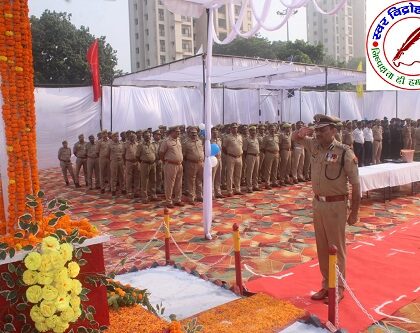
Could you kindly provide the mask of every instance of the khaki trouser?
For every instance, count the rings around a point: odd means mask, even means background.
[[[163,192],[163,163],[161,160],[157,160],[155,164],[156,166],[156,188],[157,192]]]
[[[151,163],[141,162],[140,165],[141,190],[141,198],[146,201],[148,200],[148,196],[149,194],[153,197],[151,198],[156,198],[156,165],[155,163]]]
[[[381,161],[382,145],[382,141],[373,140],[373,164],[379,164]]]
[[[137,161],[130,161],[126,160],[125,169],[126,191],[130,194],[136,194],[139,192],[140,186],[140,178],[139,165]]]
[[[246,185],[248,190],[252,190],[254,188],[258,188],[258,184],[259,162],[259,156],[257,155],[253,155],[247,154],[245,161],[246,161]]]
[[[337,248],[337,263],[340,271],[345,278],[346,256],[346,242],[345,231],[347,220],[347,201],[331,202],[320,202],[314,198],[313,203],[314,228],[315,232],[318,260],[321,273],[323,278],[321,287],[328,290],[329,251],[329,247],[334,244]],[[339,286],[343,286],[341,279],[339,279]]]
[[[226,157],[226,176],[227,190],[230,195],[233,191],[232,187],[232,183],[237,193],[241,192],[241,188],[240,186],[241,180],[242,162],[242,158],[241,156],[236,158],[228,155]]]
[[[310,178],[310,156],[311,156],[309,152],[305,149],[304,155],[304,159],[303,174],[304,178],[306,179]]]
[[[221,195],[221,183],[222,165],[222,161],[220,157],[218,160],[217,166],[213,167],[212,170],[212,179],[214,190],[213,195]]]
[[[76,161],[76,168],[75,175],[76,183],[79,184],[79,175],[81,167],[83,167],[83,172],[86,184],[87,182],[87,158],[77,158]]]
[[[265,154],[262,152],[260,152],[259,159],[259,179],[262,181],[264,178],[264,164]]]
[[[227,186],[227,154],[223,153],[222,152],[221,162],[222,160],[221,178],[221,182],[222,186]]]
[[[111,160],[110,162],[111,178],[110,176],[111,190],[113,192],[115,192],[117,188],[117,184],[118,182],[121,190],[121,191],[125,191],[124,172],[124,167],[123,160]]]
[[[203,189],[203,163],[201,162],[198,163],[194,162],[186,161],[185,164],[186,167],[185,172],[186,177],[185,178],[187,183],[186,186],[188,193],[189,199],[193,202],[197,198],[202,199]]]
[[[99,158],[100,179],[100,185],[102,190],[106,190],[106,183],[108,182],[109,185],[107,186],[110,186],[110,163],[109,159],[105,158]]]
[[[266,152],[265,154],[264,161],[264,178],[267,186],[270,186],[272,183],[277,184],[277,172],[279,161],[279,153],[275,154],[270,152]]]
[[[281,161],[280,164],[280,180],[284,182],[288,177],[290,173],[291,167],[291,151],[282,149],[280,152]]]
[[[73,163],[69,162],[60,161],[60,165],[65,182],[67,185],[69,182],[67,172],[68,171],[74,183],[76,184],[75,178],[73,170],[72,164]]]
[[[166,203],[168,204],[172,204],[172,197],[174,194],[174,202],[181,202],[182,194],[182,182],[183,168],[182,163],[178,165],[166,162],[164,165],[164,184]]]
[[[412,149],[412,146],[413,144],[411,136],[409,137],[403,137],[403,149]]]
[[[291,169],[292,173],[292,177],[295,179],[303,179],[303,169],[305,157],[304,147],[297,147],[293,149],[293,160]]]
[[[99,167],[99,159],[97,158],[89,158],[88,156],[87,163],[87,179],[89,187],[91,190],[93,187],[93,175],[94,173],[95,183],[95,187],[99,189],[100,184]]]

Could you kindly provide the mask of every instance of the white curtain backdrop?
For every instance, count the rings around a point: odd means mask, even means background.
[[[93,102],[92,87],[78,87],[76,88],[35,88],[35,103],[37,122],[37,138],[38,160],[40,169],[59,166],[57,156],[58,150],[61,146],[62,141],[67,140],[71,149],[77,140],[79,134],[84,134],[87,142],[89,134],[95,134],[100,130],[101,102]]]
[[[2,115],[0,117],[0,176],[2,187],[3,201],[5,212],[5,216],[7,220],[8,214],[8,176],[7,171],[8,163],[8,159],[6,147],[6,142],[5,127]],[[0,110],[2,109],[3,103],[3,99],[2,94],[0,89]]]
[[[35,90],[36,102],[38,157],[41,170],[58,165],[57,152],[63,140],[67,140],[71,148],[81,133],[87,135],[96,134],[100,130],[101,108],[102,103],[102,128],[111,130],[111,87],[103,87],[103,102],[94,103],[90,86],[77,88],[39,88]],[[203,96],[202,89],[188,88],[164,88],[158,87],[144,88],[126,87],[113,87],[112,130],[117,131],[144,129],[150,127],[154,129],[161,124],[168,126],[180,124],[189,125],[197,125],[203,122]],[[222,88],[216,88],[212,94],[212,113],[213,125],[232,122],[249,123],[286,121],[295,122],[301,119],[306,123],[311,122],[315,114],[325,112],[325,91],[294,91],[294,96],[289,98],[286,90],[269,91],[224,89],[224,99]],[[353,92],[328,92],[328,114],[337,116],[344,120],[351,119],[381,119],[386,116],[390,119],[394,117],[420,119],[420,92],[398,92],[398,108],[396,108],[396,93],[391,91],[381,91],[379,92],[366,92],[361,99]],[[0,149],[0,168],[4,165],[4,149]],[[4,136],[4,131],[0,135],[0,145]]]

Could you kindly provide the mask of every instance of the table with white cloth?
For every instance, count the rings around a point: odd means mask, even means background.
[[[385,189],[397,186],[414,183],[420,181],[420,162],[413,162],[409,163],[387,163],[368,166],[359,168],[360,187],[362,193],[377,189]]]

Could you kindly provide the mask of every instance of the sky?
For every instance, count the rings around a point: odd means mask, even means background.
[[[83,26],[88,27],[91,33],[96,36],[105,36],[107,41],[117,52],[118,64],[118,68],[126,72],[131,72],[130,65],[130,55],[128,13],[128,0],[29,0],[30,14],[38,17],[47,9],[52,11],[72,13],[71,22],[77,27]],[[303,8],[289,20],[289,32],[290,40],[301,39],[306,40],[307,36],[306,29],[306,13]],[[261,35],[273,41],[278,40],[287,40],[286,25],[281,30],[273,32],[268,32],[261,29]],[[281,18],[275,13],[279,10],[284,9],[279,6],[273,5],[269,12],[273,13],[269,16],[267,23],[270,27],[279,22]],[[254,0],[257,7],[262,7],[263,0]]]

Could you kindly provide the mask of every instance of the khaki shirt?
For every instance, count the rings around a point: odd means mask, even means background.
[[[177,139],[173,139],[172,137],[168,137],[167,139],[162,142],[159,150],[159,154],[163,154],[164,156],[164,160],[167,161],[174,163],[182,163],[183,159],[182,148],[181,143],[179,138]]]
[[[87,153],[86,148],[87,143],[85,142],[83,143],[77,142],[74,144],[73,151],[74,153],[77,158],[85,158],[87,157]]]
[[[182,147],[183,149],[183,153],[185,160],[192,162],[203,162],[204,160],[204,150],[202,142],[200,139],[198,139],[194,141],[192,139],[187,139]]]
[[[342,142],[343,138],[342,136],[342,132],[340,131],[339,133],[338,130],[335,136],[335,138],[338,142]]]
[[[127,142],[123,144],[123,155],[125,160],[128,161],[132,162],[136,162],[136,157],[138,145],[136,142],[134,143]]]
[[[98,142],[94,142],[93,144],[89,142],[86,145],[87,157],[90,158],[97,158],[98,156]]]
[[[303,149],[303,145],[298,141],[292,139],[292,145],[293,149],[295,148],[299,149]],[[294,133],[298,132],[297,130],[292,133]],[[292,137],[293,139],[293,134]]]
[[[402,130],[402,134],[403,138],[408,139],[411,137],[411,127],[409,126],[404,126]]]
[[[70,148],[67,148],[61,147],[58,152],[58,159],[62,162],[70,163],[72,161],[70,161],[72,153]]]
[[[420,127],[418,128],[416,128],[415,131],[414,141],[413,142],[414,148],[416,152],[420,152]]]
[[[316,139],[307,137],[301,141],[310,154],[311,164],[312,187],[315,194],[321,196],[348,195],[348,182],[354,185],[359,183],[358,161],[353,152],[349,147],[335,140],[332,143],[327,149],[322,148],[318,143]],[[344,154],[344,165],[342,168],[342,160]]]
[[[235,157],[240,157],[243,153],[243,139],[241,135],[239,134],[236,135],[228,134],[223,141],[223,146],[225,149],[228,155],[231,155]]]
[[[103,141],[105,140],[100,140],[97,147],[99,156],[101,158],[105,158],[105,159],[109,158],[110,152],[110,147],[111,141],[109,140]]]
[[[253,138],[249,137],[245,139],[243,145],[243,151],[247,153],[248,154],[258,155],[260,151],[259,145],[259,141],[257,137]]]
[[[372,128],[373,137],[375,141],[382,141],[383,139],[383,131],[382,126],[380,126],[374,125]]]
[[[289,134],[281,133],[279,139],[280,137],[279,147],[280,145],[280,150],[290,150],[291,148],[291,134]]]
[[[110,160],[113,161],[122,161],[123,159],[123,144],[122,142],[114,143],[116,142],[111,142],[109,149],[110,149]]]
[[[144,143],[138,145],[137,154],[137,159],[141,162],[155,162],[157,158],[158,145],[153,142],[154,143],[150,142],[149,143],[143,142]]]
[[[351,147],[353,146],[353,137],[352,132],[346,129],[342,131],[342,143],[347,145]]]
[[[279,152],[280,146],[279,147],[280,140],[279,136],[276,134],[273,135],[269,134],[263,138],[262,148],[263,148],[265,152],[269,152],[273,154],[277,154]]]

